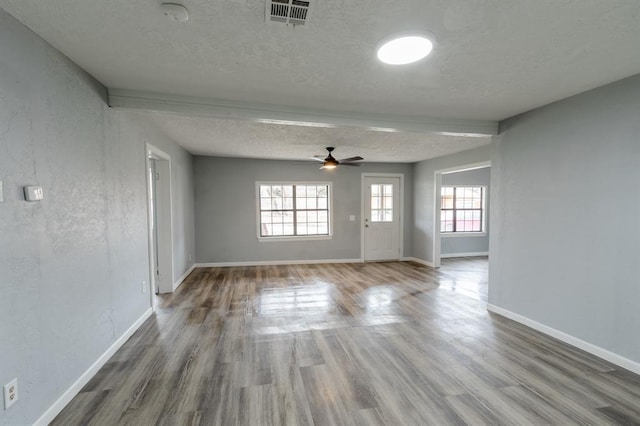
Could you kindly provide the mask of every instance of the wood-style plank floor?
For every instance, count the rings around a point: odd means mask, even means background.
[[[446,259],[440,271],[408,262],[214,268],[197,268],[175,294],[159,298],[157,311],[83,389],[52,423],[58,425],[437,425],[640,424],[640,377],[504,318],[486,312],[486,259]]]

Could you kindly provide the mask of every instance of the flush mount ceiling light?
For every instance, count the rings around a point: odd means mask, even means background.
[[[420,60],[427,56],[432,50],[433,44],[430,40],[423,36],[414,35],[412,36],[404,36],[393,39],[383,44],[378,50],[377,56],[379,60],[386,64],[399,65],[409,64]]]

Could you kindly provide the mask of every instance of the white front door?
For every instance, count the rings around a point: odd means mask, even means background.
[[[363,218],[364,246],[364,261],[381,260],[400,260],[400,207],[401,191],[400,177],[365,176],[364,181],[364,214]]]

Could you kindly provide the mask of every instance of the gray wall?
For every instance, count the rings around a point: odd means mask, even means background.
[[[173,152],[173,144],[150,127],[123,113],[107,108],[105,89],[28,29],[0,10],[0,179],[4,182],[5,200],[0,209],[0,385],[18,377],[20,400],[7,411],[0,410],[0,425],[31,424],[61,396],[149,307],[149,293],[142,294],[140,282],[149,280],[144,142],[150,141]],[[22,198],[22,185],[42,185],[45,201],[28,203]],[[190,159],[182,153],[176,165],[187,188]],[[184,245],[193,247],[192,225],[185,216]],[[190,195],[175,200],[188,204]],[[187,207],[181,215],[190,215]]]
[[[457,186],[486,186],[485,201],[485,232],[483,236],[447,236],[441,233],[441,255],[452,255],[470,253],[488,253],[489,249],[490,207],[490,166],[485,168],[445,174],[442,175],[442,185]]]
[[[464,165],[477,163],[490,160],[490,146],[486,145],[477,148],[450,155],[414,163],[413,176],[413,198],[414,222],[412,240],[412,256],[428,262],[433,262],[434,212],[434,175],[435,171]]]
[[[295,162],[208,157],[195,157],[195,211],[197,233],[196,240],[196,258],[198,263],[334,259],[360,259],[361,203],[361,172],[404,173],[405,192],[404,219],[405,226],[404,239],[404,256],[410,256],[412,212],[411,204],[412,184],[411,164],[365,164],[361,167],[340,167],[332,172],[321,171],[316,164]],[[331,240],[272,242],[258,242],[256,231],[256,181],[329,181],[333,182],[334,235]],[[356,215],[356,221],[351,223],[348,219],[348,215]]]
[[[640,363],[640,281],[638,277],[640,230],[638,223],[640,210],[640,75],[564,100],[501,123],[501,135],[494,143],[492,151],[492,187],[493,197],[489,299],[490,303]]]

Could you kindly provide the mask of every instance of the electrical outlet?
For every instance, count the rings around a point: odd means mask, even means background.
[[[6,410],[12,406],[18,399],[18,387],[17,378],[15,378],[4,386],[4,406]]]
[[[144,279],[141,283],[141,290],[143,294],[145,294],[147,290],[147,284],[145,280]]]

